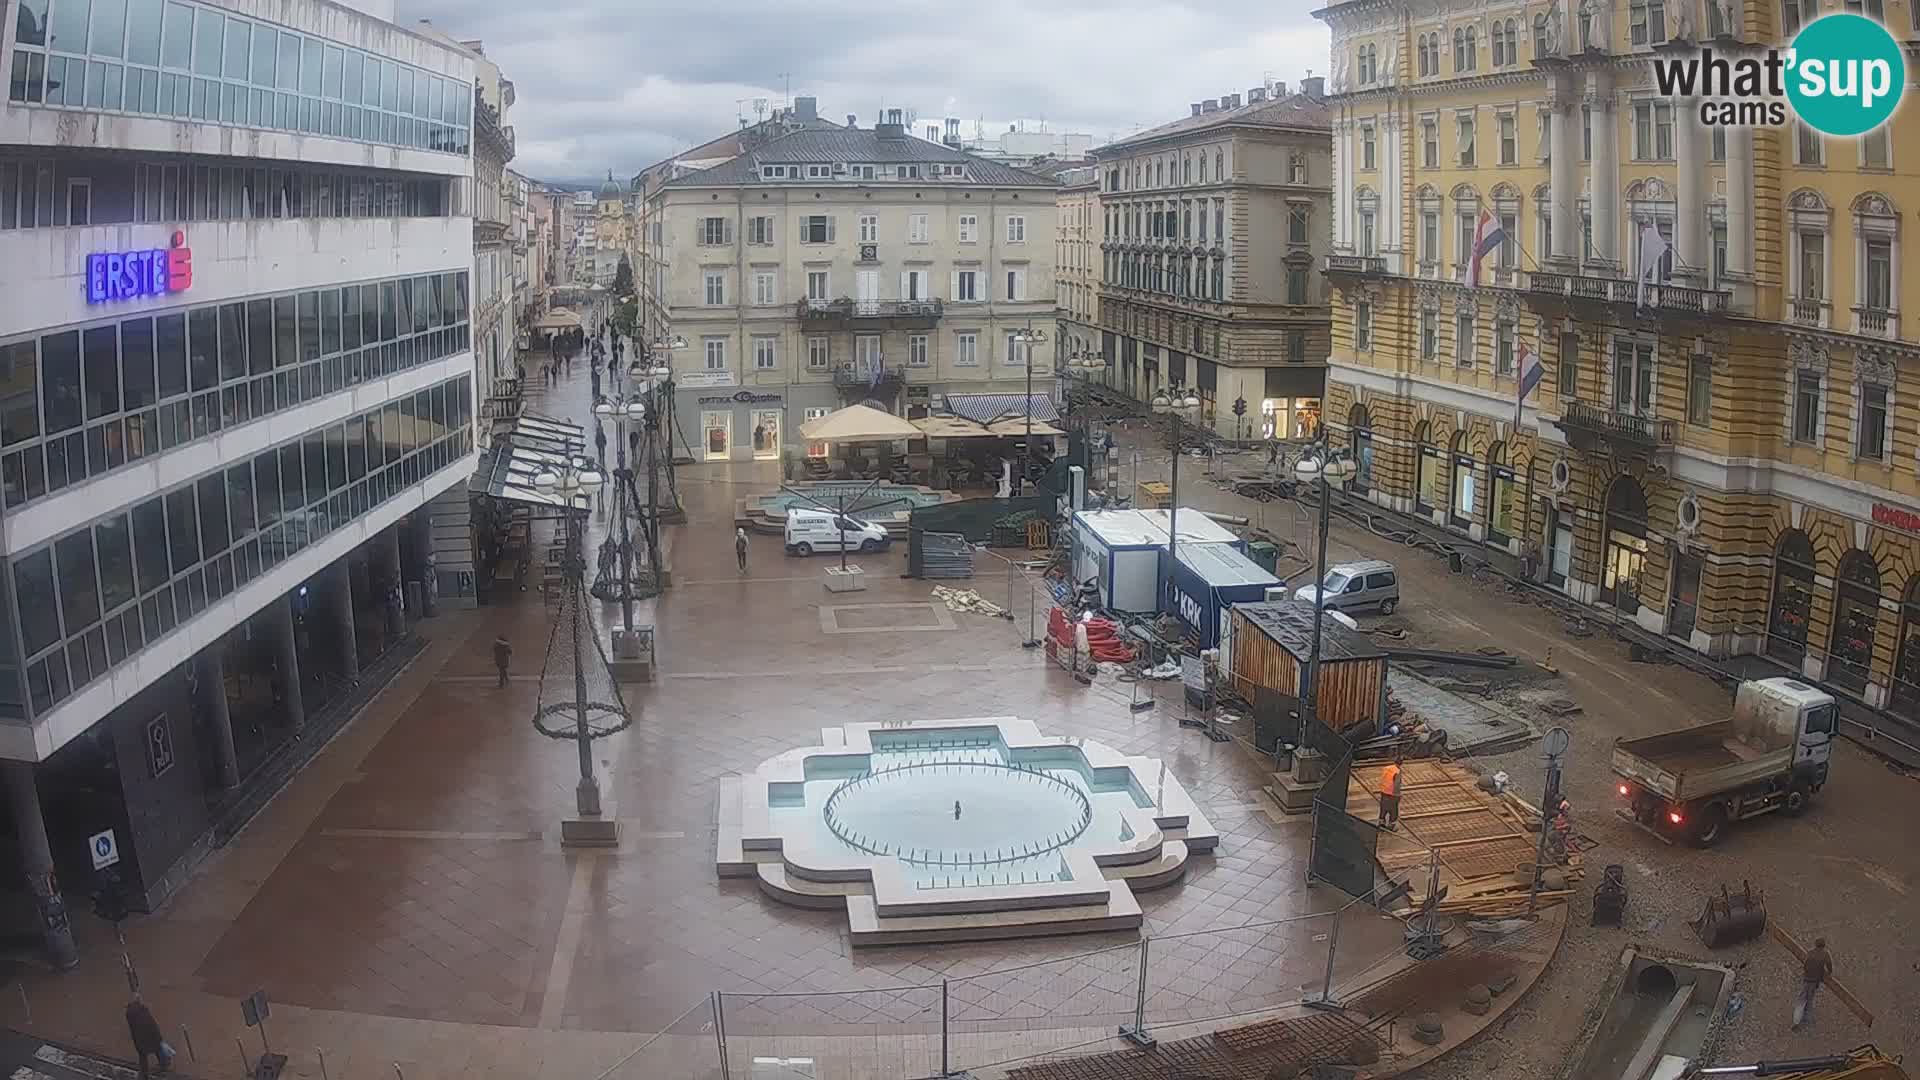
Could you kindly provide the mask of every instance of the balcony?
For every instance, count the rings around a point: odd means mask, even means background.
[[[1826,328],[1829,324],[1830,304],[1817,297],[1794,297],[1789,299],[1789,315],[1792,322],[1802,325],[1820,328]]]
[[[856,365],[842,365],[833,371],[832,382],[843,398],[851,404],[874,398],[883,402],[892,401],[900,392],[907,381],[904,369],[896,367],[863,368]]]
[[[1364,276],[1383,276],[1386,272],[1386,263],[1384,257],[1332,254],[1327,257],[1326,273],[1333,274]]]
[[[919,300],[843,300],[801,300],[796,307],[796,315],[805,330],[859,329],[864,331],[933,329],[943,314],[943,302],[937,299]]]
[[[1612,305],[1663,314],[1715,317],[1729,314],[1731,291],[1667,284],[1646,285],[1644,300],[1640,283],[1629,279],[1533,270],[1527,276],[1527,290],[1537,296],[1558,298],[1573,303]]]
[[[1899,312],[1879,305],[1857,305],[1853,308],[1854,320],[1854,333],[1865,336],[1890,339],[1897,339],[1899,335]]]
[[[1582,451],[1608,450],[1632,456],[1647,457],[1658,451],[1669,449],[1676,443],[1677,425],[1675,421],[1610,410],[1579,402],[1567,402],[1557,424],[1566,435],[1569,444]]]

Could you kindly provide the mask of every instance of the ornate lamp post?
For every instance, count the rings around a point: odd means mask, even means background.
[[[635,502],[634,475],[628,456],[628,421],[643,422],[647,414],[646,405],[636,396],[617,395],[594,404],[593,411],[597,417],[615,421],[617,442],[615,480],[617,532],[615,542],[618,549],[618,595],[622,606],[623,630],[616,636],[614,652],[621,659],[632,659],[639,655],[633,617],[634,598],[630,520],[630,504]],[[657,562],[657,534],[647,536],[651,558]],[[604,578],[596,583],[595,592],[603,599],[608,598],[600,592],[604,582]],[[656,565],[654,580],[657,586],[658,577]]]
[[[1156,394],[1149,404],[1153,412],[1169,418],[1172,456],[1169,491],[1169,565],[1177,565],[1178,466],[1182,451],[1182,429],[1185,416],[1199,409],[1201,402],[1197,396],[1174,387],[1171,392],[1163,391]]]
[[[1325,617],[1327,599],[1323,593],[1325,579],[1330,508],[1330,490],[1333,484],[1342,483],[1354,474],[1356,465],[1346,453],[1333,450],[1322,435],[1322,440],[1311,455],[1302,458],[1294,467],[1296,477],[1303,483],[1319,483],[1318,547],[1315,583],[1315,618],[1302,698],[1310,716],[1317,703],[1318,667],[1321,651],[1321,625]]]
[[[1025,329],[1013,333],[1010,338],[1024,352],[1023,363],[1026,375],[1025,416],[1025,430],[1023,474],[1031,477],[1033,453],[1032,420],[1032,401],[1033,345],[1046,343],[1048,339],[1044,330],[1034,328],[1030,319]]]
[[[602,812],[601,793],[593,765],[592,742],[596,734],[589,722],[589,708],[582,648],[582,632],[585,561],[583,550],[588,511],[580,504],[583,498],[589,503],[604,481],[602,475],[588,466],[574,461],[559,470],[542,472],[534,478],[535,488],[557,496],[562,505],[567,529],[563,569],[565,617],[569,619],[575,701],[542,707],[541,714],[571,709],[575,715],[574,739],[577,745],[580,773],[577,789],[577,811],[580,818],[598,820]],[[610,822],[598,828],[610,835]]]

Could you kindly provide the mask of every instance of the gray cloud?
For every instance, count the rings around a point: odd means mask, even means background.
[[[979,122],[990,132],[1017,121],[1090,134],[1097,143],[1184,115],[1189,101],[1246,90],[1268,76],[1290,82],[1327,67],[1328,35],[1305,0],[1215,0],[1205,4],[1112,0],[1052,0],[1044,5],[1016,0],[904,0],[880,7],[867,0],[815,0],[804,5],[773,0],[644,0],[636,5],[609,0],[553,0],[503,5],[494,0],[406,0],[401,20],[428,18],[442,31],[462,39],[478,38],[518,91],[508,119],[517,132],[517,170],[532,176],[574,179],[615,173],[625,179],[646,165],[730,130],[760,97],[778,106],[788,94],[816,96],[823,114],[837,119],[854,112],[868,126],[882,106],[916,110],[923,124],[954,114],[970,136]]]

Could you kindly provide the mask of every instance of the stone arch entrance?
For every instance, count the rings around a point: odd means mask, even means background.
[[[1772,596],[1770,604],[1766,653],[1776,659],[1799,667],[1805,656],[1812,604],[1816,583],[1815,554],[1810,538],[1799,529],[1788,529],[1782,533],[1776,544]]]
[[[1920,718],[1920,572],[1909,578],[1902,600],[1899,636],[1896,640],[1894,679],[1890,691],[1890,702],[1893,709],[1910,718]]]
[[[1876,640],[1879,609],[1880,574],[1872,556],[1858,549],[1852,549],[1842,557],[1838,568],[1829,661],[1825,673],[1827,679],[1858,692],[1864,691],[1871,678],[1872,658]]]
[[[1373,468],[1374,456],[1373,433],[1370,415],[1364,405],[1355,403],[1349,412],[1349,449],[1356,468],[1350,484],[1352,490],[1360,494],[1368,493],[1373,483]]]
[[[1602,587],[1599,601],[1610,604],[1625,614],[1634,614],[1639,608],[1639,584],[1648,551],[1648,513],[1646,496],[1637,480],[1627,474],[1616,478],[1608,489],[1602,548]]]

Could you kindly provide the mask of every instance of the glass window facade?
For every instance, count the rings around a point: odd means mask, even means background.
[[[467,270],[290,293],[128,317],[0,341],[0,489],[8,510],[154,454],[345,388],[465,352],[470,346]]]
[[[16,678],[0,688],[0,716],[21,719],[44,712],[222,598],[407,488],[460,459],[472,449],[472,377],[463,374],[145,498],[11,559],[6,586],[18,590],[20,667],[12,672],[12,649],[0,664],[0,675],[24,674],[24,696]],[[11,645],[12,627],[0,631],[0,644]]]
[[[176,225],[195,222],[271,219],[448,217],[464,199],[462,180],[409,173],[326,168],[295,165],[279,168],[208,164],[206,160],[173,155],[133,158],[129,155],[61,155],[54,158],[13,156],[0,148],[0,230],[136,223]],[[52,192],[87,192],[84,201],[66,198],[51,200],[42,214],[39,196],[42,185]]]
[[[262,129],[273,129],[456,154],[471,150],[472,86],[351,48],[226,13],[222,9],[174,0],[33,0],[20,8],[17,42],[10,58],[10,99],[18,103],[155,116]]]

